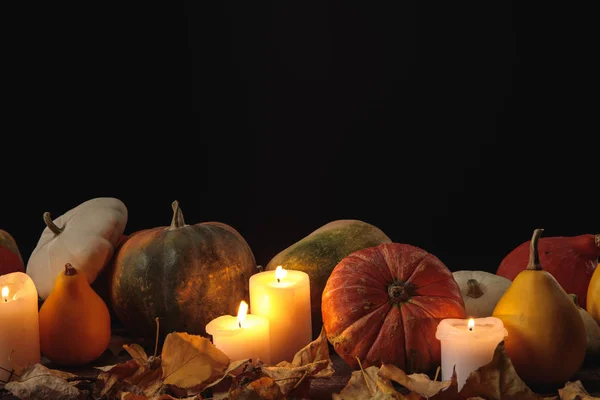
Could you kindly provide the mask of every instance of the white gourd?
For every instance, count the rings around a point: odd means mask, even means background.
[[[500,299],[512,282],[507,278],[484,271],[461,270],[453,272],[453,275],[460,288],[463,299],[465,304],[465,308],[468,316],[474,318],[488,317],[492,316],[493,310]]]
[[[584,309],[578,305],[577,296],[574,294],[569,294],[580,314],[584,323],[586,330],[587,343],[586,352],[586,356],[593,359],[600,356],[600,326],[591,315]]]
[[[45,300],[53,289],[56,278],[65,269],[65,264],[70,263],[78,270],[83,272],[91,285],[113,255],[117,244],[124,232],[128,216],[127,208],[121,200],[110,197],[98,197],[84,202],[68,211],[53,221],[48,212],[43,215],[46,225],[36,246],[32,252],[27,263],[26,273],[31,277],[36,286],[39,297]]]

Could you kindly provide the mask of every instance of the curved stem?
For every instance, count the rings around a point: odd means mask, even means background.
[[[47,226],[55,235],[58,235],[63,232],[63,228],[59,228],[52,220],[51,216],[49,212],[44,212],[43,217],[44,221]]]
[[[543,270],[539,260],[538,243],[540,237],[544,229],[539,228],[534,230],[532,238],[530,244],[530,249],[529,260],[526,270]]]
[[[466,295],[472,298],[478,298],[482,296],[484,294],[480,287],[479,282],[475,279],[469,279],[467,282],[469,289],[468,293]]]
[[[171,224],[169,228],[171,229],[175,229],[180,228],[185,226],[184,217],[183,219],[183,214],[179,206],[179,204],[177,200],[176,200],[172,202],[173,216]]]

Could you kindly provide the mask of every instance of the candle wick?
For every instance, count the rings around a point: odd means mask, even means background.
[[[240,329],[242,326],[241,321],[238,321],[238,325]]]
[[[473,331],[473,327],[469,327],[469,331]]]
[[[277,278],[277,283],[280,283],[280,278]]]

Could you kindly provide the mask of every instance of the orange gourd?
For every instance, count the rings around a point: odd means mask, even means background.
[[[54,288],[42,305],[39,314],[40,344],[42,353],[51,361],[61,365],[74,366],[87,364],[98,358],[108,347],[111,336],[111,322],[107,305],[89,285],[85,274],[74,268],[71,264],[67,263],[64,271],[56,278]]]
[[[587,311],[595,320],[600,325],[600,263],[594,271],[587,290]]]

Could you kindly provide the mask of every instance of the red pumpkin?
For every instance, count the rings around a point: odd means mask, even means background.
[[[25,272],[25,266],[18,247],[13,237],[7,232],[0,229],[0,275],[2,275],[14,272]]]
[[[560,236],[540,238],[538,244],[540,263],[546,271],[554,277],[567,293],[571,293],[577,295],[579,306],[586,309],[587,305],[586,301],[588,288],[591,278],[599,262],[600,252],[600,235],[584,234],[576,236]],[[498,268],[496,274],[512,280],[528,266],[530,241],[527,241],[518,246],[505,256]]]
[[[357,356],[364,368],[372,365],[379,366],[383,363],[391,363],[410,373],[431,373],[441,364],[440,342],[435,337],[438,323],[445,318],[466,318],[466,312],[460,289],[451,272],[437,257],[417,247],[406,244],[388,243],[356,251],[337,264],[328,280],[322,296],[322,307],[323,321],[328,339],[342,359],[353,368],[359,368]]]

